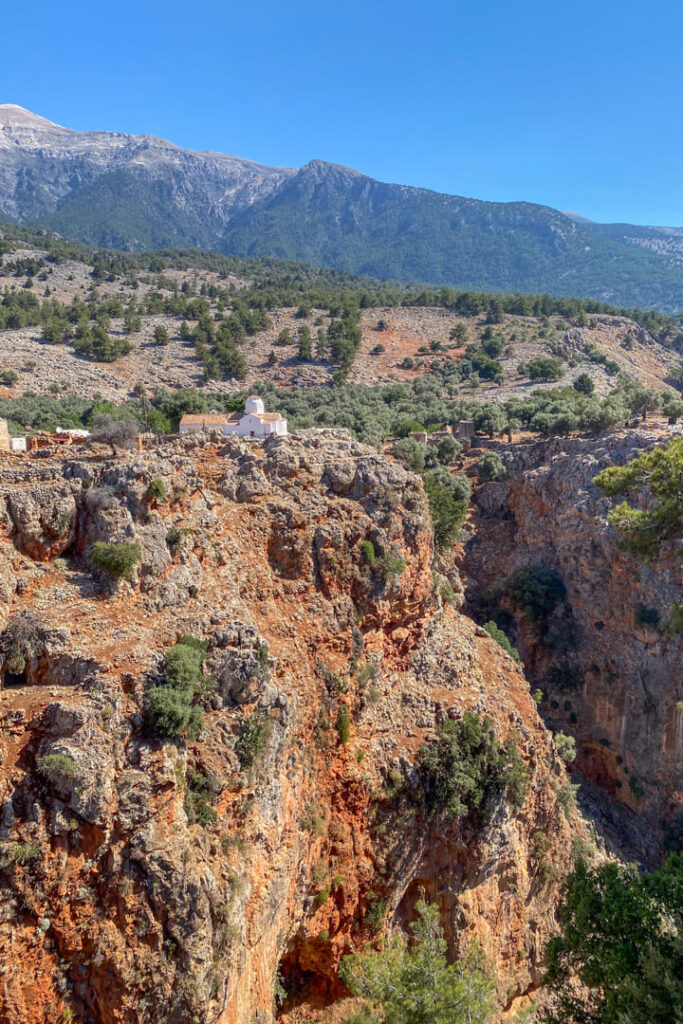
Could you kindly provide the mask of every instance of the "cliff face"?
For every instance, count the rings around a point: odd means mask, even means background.
[[[475,534],[466,547],[465,561],[471,600],[488,589],[499,587],[512,572],[527,565],[540,564],[559,569],[567,593],[546,622],[531,622],[503,600],[513,615],[512,633],[532,682],[547,690],[541,711],[554,728],[576,736],[578,766],[589,779],[657,827],[680,810],[683,802],[683,716],[681,712],[683,640],[656,627],[669,621],[672,602],[683,600],[680,558],[672,546],[666,546],[658,559],[648,563],[636,561],[618,547],[618,538],[605,519],[615,501],[604,499],[591,480],[605,466],[625,463],[643,451],[669,440],[660,432],[639,429],[596,440],[559,439],[501,449],[508,467],[505,481],[483,485],[476,494]]]
[[[566,777],[519,669],[480,628],[433,596],[431,531],[418,478],[341,433],[319,432],[254,445],[177,439],[151,452],[4,459],[0,476],[0,677],[0,884],[0,1019],[21,1022],[164,1022],[210,1021],[231,1024],[272,1020],[276,987],[283,1014],[315,1013],[344,994],[336,974],[341,955],[410,920],[420,888],[438,903],[453,952],[475,937],[497,971],[501,1006],[539,984],[542,949],[553,928],[554,892],[586,830],[569,806]],[[414,774],[418,747],[440,722],[469,710],[492,715],[501,740],[512,732],[529,774],[529,790],[523,808],[498,800],[486,825],[439,819],[399,795]],[[145,724],[150,691],[159,680],[163,653],[184,634],[206,642],[204,724],[200,738],[187,744],[159,740]],[[94,541],[139,543],[142,557],[131,581],[112,585],[98,578],[88,558]]]

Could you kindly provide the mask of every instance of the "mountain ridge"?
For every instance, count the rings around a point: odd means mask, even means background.
[[[589,297],[621,305],[655,307],[669,312],[683,309],[683,228],[601,224],[528,201],[500,203],[437,192],[413,186],[378,181],[354,169],[315,158],[299,168],[269,167],[240,157],[181,148],[157,136],[102,132],[79,132],[58,125],[15,105],[0,105],[0,217],[30,225],[48,227],[82,242],[137,251],[152,248],[198,247],[241,256],[275,256],[372,276],[482,290],[536,292]]]

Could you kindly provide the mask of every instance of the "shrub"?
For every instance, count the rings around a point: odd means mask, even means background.
[[[191,704],[186,694],[180,691],[164,686],[154,687],[150,695],[149,719],[153,728],[166,738],[195,739],[201,731],[203,720],[201,709]]]
[[[531,359],[525,364],[520,364],[518,368],[518,372],[532,380],[549,381],[559,380],[564,375],[564,368],[560,359],[553,357],[545,357],[539,356]]]
[[[514,571],[503,583],[502,591],[510,600],[514,607],[521,611],[532,621],[540,621],[546,618],[566,595],[566,589],[562,579],[557,570],[538,565],[529,565]]]
[[[373,542],[371,540],[367,539],[360,543],[360,550],[361,556],[364,562],[371,566],[373,565],[376,559],[375,551]]]
[[[484,1024],[492,1019],[495,987],[484,972],[483,957],[473,946],[463,960],[448,963],[447,946],[440,923],[439,911],[436,905],[427,905],[422,896],[417,904],[418,919],[411,927],[415,938],[410,944],[404,936],[395,934],[386,942],[381,952],[374,951],[344,957],[339,974],[352,993],[367,1000],[366,1007],[355,1019],[358,1023],[373,1024],[380,1020],[388,1024]]]
[[[521,803],[526,795],[527,773],[511,736],[502,747],[498,742],[492,720],[487,716],[482,718],[476,714],[467,712],[459,722],[448,720],[439,727],[437,742],[420,748],[420,767],[427,806],[433,810],[442,810],[454,817],[462,817],[473,811],[482,811],[489,796],[505,792],[514,803]]]
[[[553,736],[554,745],[557,752],[563,761],[567,764],[571,764],[576,758],[576,745],[574,737],[561,732],[557,732]]]
[[[427,446],[420,443],[413,438],[407,437],[397,443],[394,452],[396,456],[408,470],[416,473],[420,473],[424,470],[426,457],[428,451]]]
[[[172,551],[176,551],[180,544],[182,537],[182,532],[178,527],[174,526],[167,531],[165,539],[168,546]]]
[[[487,452],[479,461],[477,468],[477,474],[480,482],[485,482],[501,480],[506,476],[507,470],[500,456],[494,452]]]
[[[22,843],[11,843],[6,849],[7,860],[24,866],[39,859],[43,853],[43,849],[40,843],[34,842],[26,842]]]
[[[374,565],[378,573],[384,582],[388,582],[396,578],[402,574],[406,566],[405,562],[401,556],[392,551],[388,551],[380,557],[376,558]]]
[[[40,756],[35,763],[39,774],[52,783],[74,778],[76,774],[76,763],[70,755],[56,753]]]
[[[427,474],[424,479],[425,492],[427,496],[434,533],[435,546],[442,551],[451,546],[459,537],[461,527],[466,517],[469,500],[469,481],[464,477],[455,477],[447,470],[442,467]]]
[[[462,445],[451,435],[446,435],[437,443],[437,454],[439,462],[444,465],[451,465],[462,451]]]
[[[249,771],[264,752],[266,742],[271,728],[271,720],[263,714],[254,712],[245,723],[236,741],[235,749],[243,771]]]
[[[220,785],[215,777],[206,775],[202,772],[189,769],[186,778],[187,783],[184,804],[185,810],[190,824],[198,823],[204,827],[216,821],[218,816],[212,805],[221,791]]]
[[[549,1024],[565,1024],[579,1020],[588,1024],[671,1024],[683,1016],[683,940],[681,933],[683,878],[683,857],[672,853],[662,867],[650,873],[639,871],[636,865],[623,866],[612,862],[593,868],[581,860],[567,880],[558,914],[561,934],[550,941],[546,949],[547,974],[543,980],[552,995],[552,1011],[545,1015]]]
[[[109,543],[98,541],[93,544],[91,551],[91,561],[94,566],[105,572],[114,579],[130,579],[134,569],[141,559],[141,549],[138,543],[123,542],[119,543]]]
[[[657,504],[653,507],[637,508],[624,501],[609,512],[608,521],[623,537],[623,544],[631,554],[648,559],[657,554],[663,541],[678,537],[683,530],[683,506],[679,498],[683,490],[683,438],[678,437],[663,447],[655,448],[637,457],[623,467],[609,467],[596,476],[592,482],[608,497],[625,494],[647,486]]]
[[[336,723],[336,728],[340,744],[344,746],[348,744],[350,732],[350,720],[348,708],[344,705],[341,705],[338,712]]]
[[[483,627],[498,644],[498,645],[516,661],[520,662],[520,656],[518,651],[511,643],[505,632],[492,620],[484,623]]]
[[[147,491],[147,498],[155,500],[163,500],[166,495],[166,489],[163,480],[159,479],[153,479],[150,484]]]

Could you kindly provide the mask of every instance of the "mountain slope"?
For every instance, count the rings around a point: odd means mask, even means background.
[[[376,181],[356,171],[315,160],[298,170],[265,167],[237,157],[184,150],[157,137],[68,130],[13,105],[0,105],[0,216],[22,223],[47,226],[87,243],[139,250],[154,247],[204,247],[241,255],[278,256],[380,277],[500,291],[538,291],[595,298],[620,305],[657,307],[666,311],[683,309],[683,230],[598,224],[527,202],[492,203]]]

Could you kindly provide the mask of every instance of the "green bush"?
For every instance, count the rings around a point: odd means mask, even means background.
[[[514,804],[524,803],[528,783],[526,771],[512,736],[502,746],[498,743],[492,719],[467,712],[459,722],[448,720],[439,727],[437,743],[422,746],[420,753],[420,767],[427,806],[431,809],[443,811],[454,817],[462,817],[471,812],[481,812],[490,796],[505,793]]]
[[[477,475],[480,482],[487,482],[501,480],[506,476],[507,470],[500,456],[494,452],[487,452],[479,461],[477,468]]]
[[[670,1024],[683,1019],[683,855],[671,854],[662,867],[650,873],[639,871],[636,865],[625,866],[612,862],[593,868],[581,860],[567,880],[558,915],[561,931],[546,947],[547,972],[544,981],[552,997],[551,1009],[546,1015],[547,1024],[567,1024],[578,1021],[587,1024]]]
[[[340,744],[344,746],[348,744],[350,732],[350,718],[348,709],[345,705],[341,705],[338,712],[336,723],[336,728]]]
[[[45,755],[37,758],[36,765],[39,774],[49,781],[53,783],[74,778],[76,774],[76,763],[70,755],[56,753]]]
[[[163,666],[164,684],[154,688],[150,695],[149,720],[152,727],[164,737],[194,739],[200,734],[203,723],[202,709],[193,703],[194,699],[206,686],[207,682],[202,671],[203,660],[206,652],[206,644],[186,635],[175,645],[165,652]]]
[[[158,686],[152,690],[150,696],[149,719],[151,725],[162,737],[193,740],[198,736],[202,729],[203,719],[201,708],[191,704],[186,693],[167,686]]]
[[[571,764],[576,758],[576,745],[574,737],[561,732],[558,732],[553,735],[554,746],[562,760],[567,764]]]
[[[469,482],[465,476],[453,476],[445,467],[439,467],[424,476],[424,486],[428,501],[433,528],[435,544],[438,549],[442,550],[446,549],[459,539],[461,526],[466,518],[470,494]]]
[[[184,804],[189,824],[198,823],[204,827],[216,821],[218,816],[212,805],[221,791],[220,785],[215,777],[206,775],[202,772],[189,769],[186,776],[186,788]]]
[[[493,1016],[495,987],[484,971],[483,956],[472,946],[464,959],[449,964],[447,954],[448,947],[441,928],[439,910],[436,905],[427,905],[422,896],[417,903],[418,918],[411,927],[415,938],[409,943],[404,935],[394,934],[385,944],[383,949],[344,957],[339,975],[353,995],[366,999],[365,1008],[351,1020],[359,1024],[426,1024],[487,1024]]]
[[[633,555],[647,559],[657,555],[663,542],[680,536],[683,531],[683,504],[680,497],[683,492],[683,438],[678,437],[663,447],[655,448],[637,457],[623,467],[609,467],[596,476],[593,481],[608,498],[648,488],[656,504],[645,508],[638,508],[624,501],[610,511],[608,517],[609,524],[622,535],[625,548]]]
[[[362,559],[367,564],[371,566],[373,565],[376,559],[374,544],[371,540],[367,539],[362,541],[359,546]]]
[[[163,500],[166,495],[166,489],[163,480],[159,479],[153,479],[150,484],[147,491],[147,498],[155,500]]]
[[[141,559],[141,549],[139,544],[126,542],[116,543],[109,543],[98,541],[93,544],[91,551],[91,562],[97,568],[105,572],[114,579],[130,579],[134,569]]]
[[[235,749],[243,771],[248,771],[253,767],[264,751],[267,739],[272,726],[271,720],[265,715],[260,713],[253,713],[243,726],[235,745]]]
[[[515,608],[522,612],[532,621],[541,621],[548,617],[555,607],[566,595],[566,589],[562,579],[557,570],[540,565],[528,565],[514,571],[503,583],[502,591],[509,599]]]
[[[491,620],[483,624],[483,627],[498,644],[498,645],[516,661],[520,662],[520,656],[517,650],[511,643],[505,632],[493,621]]]
[[[392,551],[388,551],[381,556],[376,558],[374,564],[375,569],[383,581],[388,582],[400,576],[404,571],[406,566],[405,562],[401,556]]]

